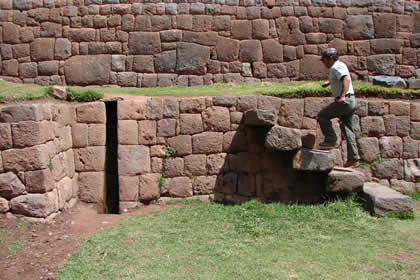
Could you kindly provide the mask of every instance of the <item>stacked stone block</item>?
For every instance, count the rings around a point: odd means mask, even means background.
[[[285,81],[301,79],[326,79],[326,73],[319,61],[319,55],[326,47],[335,47],[349,66],[354,79],[365,79],[370,75],[396,75],[405,78],[419,78],[418,62],[419,58],[419,1],[275,1],[274,5],[264,1],[214,0],[190,3],[177,3],[180,1],[101,1],[37,1],[3,0],[0,6],[0,75],[11,81],[47,85],[58,84],[81,85],[117,85],[127,87],[148,87],[182,85],[198,85],[225,82]]]
[[[38,218],[48,218],[67,207],[71,207],[76,201],[78,194],[78,185],[73,156],[71,126],[75,119],[74,108],[68,105],[34,104],[25,104],[21,105],[13,105],[1,108],[0,113],[1,141],[0,145],[2,162],[0,170],[0,188],[1,212],[9,211],[13,213]]]

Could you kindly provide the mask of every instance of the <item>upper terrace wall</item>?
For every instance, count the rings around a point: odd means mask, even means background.
[[[88,0],[1,0],[0,5],[0,41],[1,45],[0,76],[15,81],[41,84],[100,85],[110,84],[123,86],[144,87],[209,84],[216,82],[228,82],[276,80],[317,79],[325,78],[326,71],[319,62],[320,51],[328,46],[336,47],[342,56],[342,60],[348,63],[354,78],[365,78],[369,75],[398,75],[406,78],[419,77],[418,62],[420,58],[420,28],[419,1],[385,0],[378,1],[362,0],[289,0],[282,1],[240,0],[166,1]]]

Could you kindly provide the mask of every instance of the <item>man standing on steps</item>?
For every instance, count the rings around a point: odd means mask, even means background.
[[[332,125],[331,119],[338,117],[340,120],[340,126],[344,134],[347,141],[347,146],[348,160],[345,165],[345,167],[355,167],[359,166],[359,157],[355,134],[354,131],[354,113],[356,109],[356,102],[350,74],[346,65],[342,62],[338,60],[338,54],[336,48],[329,48],[322,52],[321,62],[329,69],[328,81],[322,84],[323,87],[331,86],[331,90],[335,101],[322,109],[318,114],[318,118],[322,132],[325,137],[325,141],[319,145],[321,149],[329,150],[338,147],[337,137]]]

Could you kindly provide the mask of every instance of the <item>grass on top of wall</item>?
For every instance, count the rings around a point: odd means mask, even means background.
[[[178,86],[159,88],[128,88],[106,87],[69,87],[72,91],[79,92],[88,90],[100,94],[125,94],[149,96],[229,96],[252,95],[271,95],[287,97],[331,96],[330,88],[322,88],[320,81],[298,81],[294,82],[276,83],[268,82],[235,84],[231,83],[217,84],[203,86],[191,86],[193,87]],[[19,101],[48,97],[47,93],[49,88],[31,84],[18,84],[0,80],[0,103],[6,103],[10,100]],[[365,82],[354,82],[354,87],[358,96],[369,97],[396,98],[420,98],[420,90],[405,90],[397,88],[389,88],[378,86]]]
[[[266,204],[256,201],[252,201],[239,205],[230,205],[190,202],[187,206],[168,209],[151,215],[126,218],[109,228],[86,239],[81,247],[64,266],[57,280],[94,279],[183,279],[240,279],[245,280],[266,279],[358,279],[416,279],[420,274],[420,254],[418,250],[420,225],[418,216],[413,220],[401,220],[394,218],[380,218],[371,216],[359,206],[354,198],[315,205],[288,205],[277,203]]]

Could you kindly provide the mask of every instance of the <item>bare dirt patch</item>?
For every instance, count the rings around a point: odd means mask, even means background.
[[[61,268],[67,261],[71,254],[79,248],[84,238],[104,229],[124,217],[131,216],[141,216],[170,207],[179,207],[176,205],[169,205],[165,206],[157,205],[142,206],[119,215],[99,214],[95,205],[78,202],[76,206],[71,209],[66,210],[56,217],[52,223],[46,224],[39,223],[35,224],[23,221],[22,219],[7,219],[5,215],[0,214],[0,279],[8,280],[43,279],[54,279],[58,274]]]

